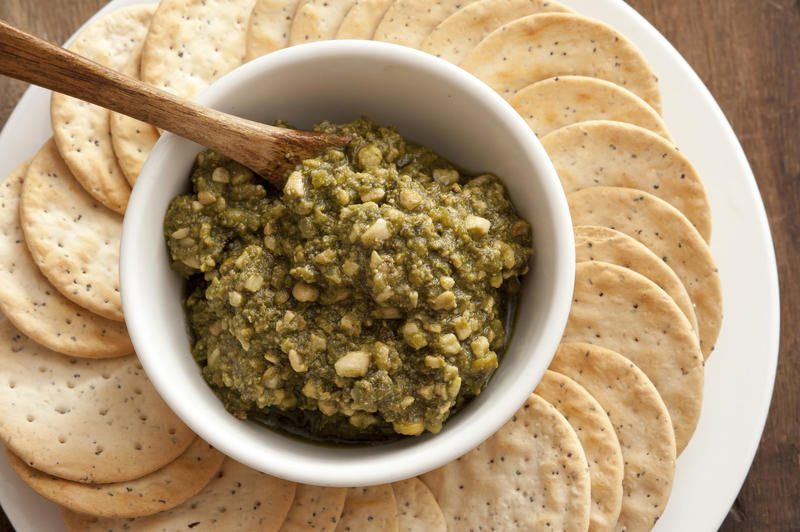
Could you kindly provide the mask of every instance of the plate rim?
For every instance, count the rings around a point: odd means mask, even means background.
[[[763,336],[767,343],[760,360],[769,378],[750,394],[758,404],[758,414],[744,452],[744,459],[734,467],[736,479],[721,487],[725,506],[718,500],[707,519],[709,530],[716,530],[722,524],[747,477],[759,446],[771,405],[780,347],[780,302],[779,279],[774,245],[765,207],[759,188],[746,154],[726,116],[703,81],[676,48],[646,19],[623,0],[560,0],[580,13],[605,21],[619,16],[633,26],[627,27],[614,23],[614,27],[630,38],[643,50],[651,48],[651,43],[674,64],[678,67],[680,75],[685,76],[692,82],[692,88],[699,90],[702,102],[697,103],[714,114],[715,122],[710,127],[715,128],[719,126],[726,146],[733,148],[736,158],[735,165],[744,177],[736,183],[743,186],[756,224],[767,277],[760,279],[759,284],[769,305],[760,310],[767,314],[768,329]],[[42,498],[15,476],[3,456],[0,460],[0,503],[13,526],[21,532],[40,529],[30,517],[54,518],[58,514],[59,530],[64,530],[56,505]],[[0,135],[0,156],[8,145],[31,144],[30,140],[16,143],[12,132],[26,131],[25,110],[41,103],[42,98],[50,98],[46,91],[34,86],[25,91],[7,120]],[[0,179],[4,179],[19,162],[32,155],[38,148],[11,150],[13,157],[0,157]],[[93,19],[114,9],[140,3],[158,3],[153,0],[112,0],[98,11],[70,37],[69,42]],[[41,123],[32,125],[37,145],[46,140],[49,123],[47,128]],[[50,508],[36,508],[36,512],[24,511],[27,505],[44,503]],[[667,530],[663,521],[656,525],[656,531]],[[665,108],[664,117],[669,125],[669,110]],[[729,289],[723,284],[723,295],[727,294]],[[665,515],[671,511],[668,504]]]

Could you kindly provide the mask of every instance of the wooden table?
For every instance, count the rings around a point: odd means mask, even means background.
[[[800,403],[800,357],[800,336],[796,332],[796,320],[800,313],[800,240],[800,3],[796,0],[670,0],[629,0],[630,4],[655,25],[680,51],[708,86],[734,127],[752,166],[766,206],[774,238],[781,284],[782,316],[781,353],[772,406],[760,447],[749,475],[721,530],[726,531],[796,531],[800,525]],[[1,0],[0,18],[56,42],[62,42],[93,13],[106,4],[106,0]],[[25,88],[24,84],[0,77],[0,125],[5,122]],[[4,515],[0,515],[0,532],[13,530]]]

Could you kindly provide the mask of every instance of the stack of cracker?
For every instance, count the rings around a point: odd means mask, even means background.
[[[479,77],[510,102],[541,140],[561,179],[574,223],[577,261],[574,300],[562,342],[545,377],[513,418],[485,443],[448,465],[419,477],[388,485],[347,489],[297,485],[256,472],[220,454],[194,435],[162,402],[138,363],[124,325],[118,286],[118,252],[122,218],[130,191],[160,132],[152,126],[55,93],[50,106],[54,136],[31,161],[21,164],[0,187],[0,307],[7,319],[0,324],[0,433],[14,470],[39,493],[61,505],[68,530],[213,530],[337,531],[550,530],[651,530],[668,503],[678,454],[689,444],[701,411],[705,360],[712,352],[721,324],[721,286],[710,249],[711,215],[701,177],[675,144],[660,114],[661,99],[656,76],[634,44],[614,29],[550,0],[228,0],[164,0],[114,11],[90,23],[69,47],[80,54],[188,99],[243,62],[291,45],[333,38],[374,39],[414,47],[450,61]]]

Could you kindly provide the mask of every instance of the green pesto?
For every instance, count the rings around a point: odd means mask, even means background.
[[[505,348],[504,304],[518,288],[532,252],[530,225],[517,215],[500,180],[491,174],[468,178],[430,149],[406,141],[394,130],[363,118],[340,127],[323,121],[315,129],[347,133],[353,138],[344,151],[330,150],[295,167],[280,195],[267,190],[264,182],[244,167],[210,150],[199,154],[191,176],[193,192],[172,200],[163,225],[173,268],[188,279],[185,307],[192,338],[192,352],[206,380],[231,412],[238,417],[268,418],[284,412],[284,418],[302,419],[308,434],[346,440],[437,432],[455,407],[481,392]]]

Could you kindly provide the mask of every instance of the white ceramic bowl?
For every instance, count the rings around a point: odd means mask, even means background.
[[[269,124],[281,118],[303,129],[325,119],[345,123],[365,114],[379,123],[396,125],[402,135],[433,148],[449,160],[471,171],[489,171],[503,177],[517,209],[533,225],[535,254],[525,284],[512,341],[486,391],[448,421],[440,433],[367,448],[329,447],[303,443],[229,415],[204,381],[191,355],[181,303],[183,281],[170,268],[161,227],[170,199],[189,190],[188,175],[200,146],[168,133],[157,144],[138,179],[125,215],[121,254],[121,290],[127,325],[139,358],[156,389],[188,426],[224,453],[256,469],[290,480],[321,485],[358,486],[394,481],[429,471],[469,451],[495,432],[527,398],[547,368],[561,336],[568,314],[574,281],[574,244],[567,204],[555,172],[542,147],[520,116],[497,94],[473,76],[447,62],[409,48],[368,41],[330,41],[287,48],[251,62],[219,80],[196,100],[204,105]]]

